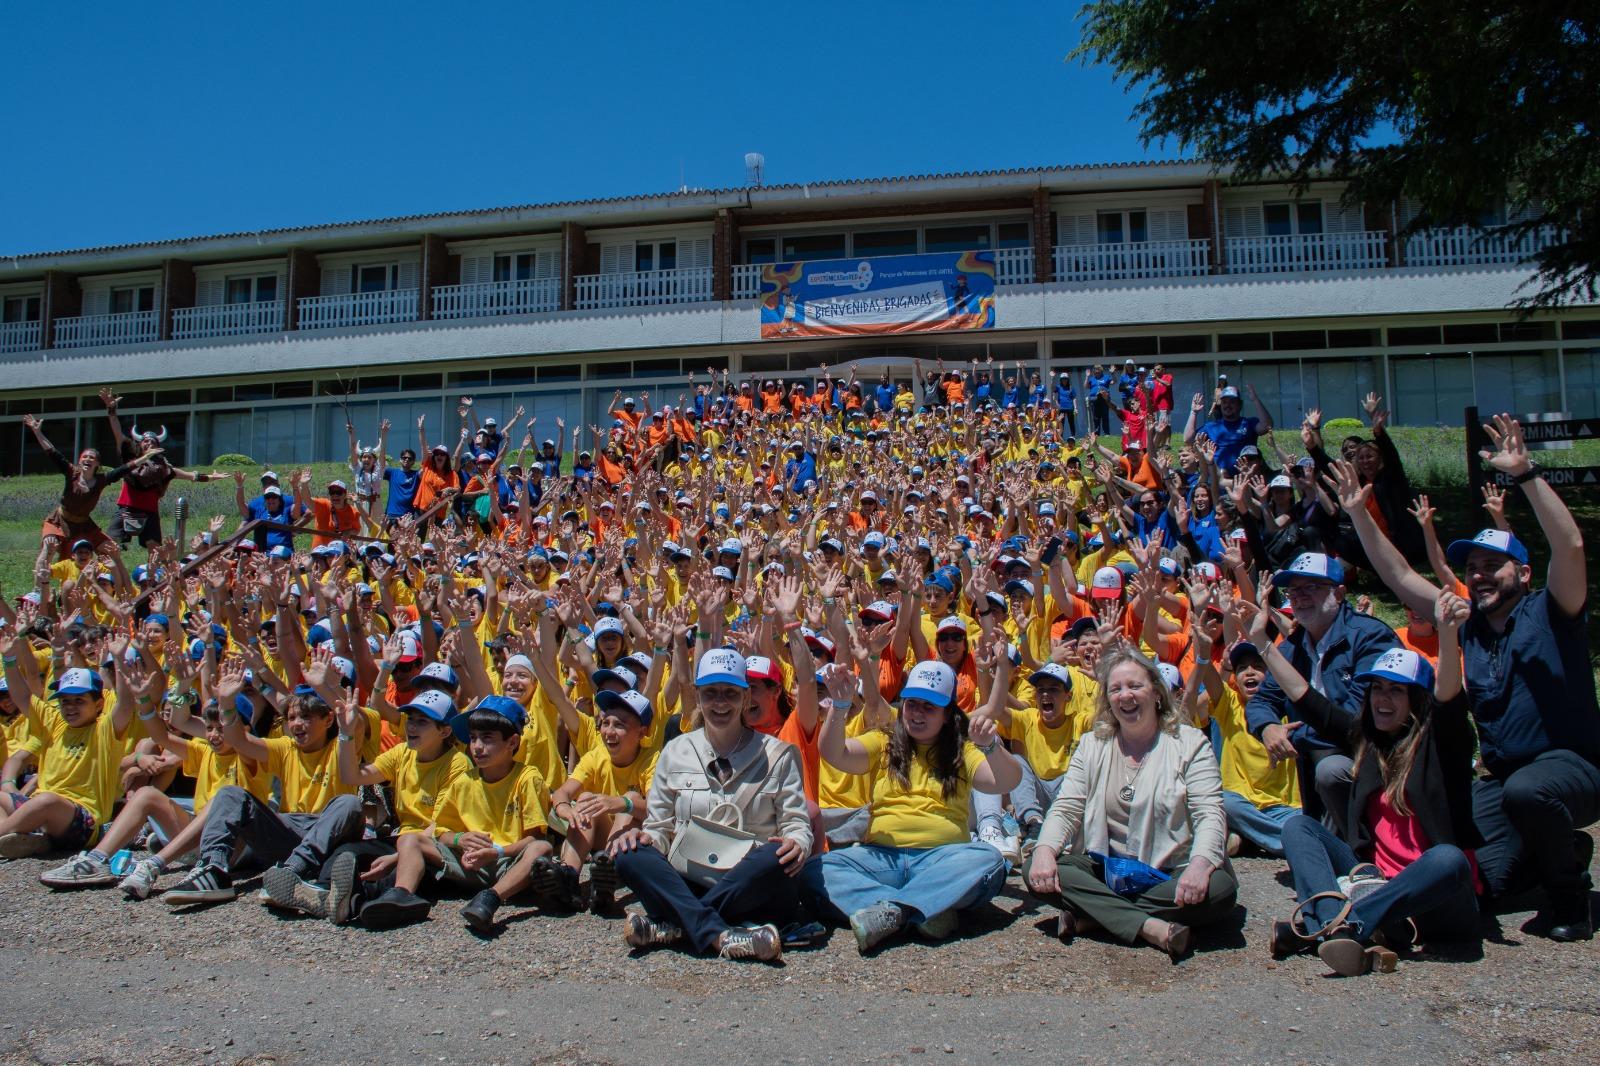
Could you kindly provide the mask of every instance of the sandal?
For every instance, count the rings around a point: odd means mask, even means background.
[[[1192,946],[1192,932],[1189,926],[1174,922],[1169,922],[1168,933],[1163,948],[1175,964],[1188,955]]]
[[[1057,919],[1056,935],[1058,940],[1064,944],[1070,944],[1077,934],[1077,918],[1074,912],[1069,909],[1063,909]]]
[[[1397,963],[1397,954],[1384,947],[1376,945],[1370,946],[1365,945],[1348,932],[1342,930],[1337,934],[1326,939],[1318,946],[1318,957],[1335,972],[1346,977],[1360,976],[1370,972],[1393,973]]]

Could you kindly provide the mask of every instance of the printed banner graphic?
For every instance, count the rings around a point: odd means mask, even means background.
[[[763,265],[759,301],[761,338],[767,340],[993,329],[995,325],[995,265],[993,252],[981,251]]]

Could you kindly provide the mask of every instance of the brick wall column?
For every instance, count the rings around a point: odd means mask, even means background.
[[[587,249],[587,239],[583,227],[573,222],[566,222],[562,224],[561,269],[561,295],[560,310],[574,310],[576,301],[575,288],[575,279],[583,270]]]
[[[1396,231],[1394,205],[1390,203],[1377,204],[1363,203],[1363,226],[1369,231],[1381,232],[1385,234],[1385,245],[1388,266],[1392,268],[1403,265],[1403,251]]]
[[[1202,211],[1211,245],[1210,254],[1212,275],[1227,273],[1226,244],[1221,223],[1220,180],[1213,178],[1204,183],[1202,193]]]
[[[419,304],[418,321],[432,320],[433,315],[433,291],[435,286],[447,284],[448,263],[449,257],[444,239],[437,235],[429,234],[423,236],[421,242],[421,256]]]
[[[732,267],[735,256],[734,250],[737,243],[737,223],[728,209],[720,209],[715,217],[713,233],[713,301],[726,301],[733,298]]]
[[[320,295],[320,266],[314,254],[305,249],[293,248],[287,254],[287,277],[284,297],[286,301],[285,316],[285,330],[298,330],[298,302],[300,298]]]
[[[59,319],[80,315],[82,306],[82,292],[76,277],[59,271],[46,271],[41,313],[41,348],[48,349],[54,347],[55,324]]]
[[[175,308],[189,308],[195,306],[196,294],[196,281],[193,266],[183,260],[170,259],[163,262],[159,319],[159,339],[164,341],[172,339],[173,312]]]
[[[1054,281],[1053,250],[1055,227],[1054,216],[1050,210],[1049,191],[1041,186],[1033,191],[1032,216],[1032,240],[1034,256],[1034,282],[1046,283]]]

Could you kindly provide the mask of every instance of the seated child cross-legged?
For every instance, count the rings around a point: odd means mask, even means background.
[[[398,856],[393,875],[394,883],[362,907],[360,922],[369,929],[391,928],[425,919],[433,904],[417,893],[429,866],[439,869],[438,878],[479,890],[461,913],[469,926],[483,932],[493,928],[497,907],[529,885],[527,868],[515,873],[512,868],[526,851],[536,857],[554,852],[545,837],[548,789],[538,769],[515,762],[527,711],[510,697],[489,696],[452,721],[457,738],[466,742],[473,767],[456,778],[436,804],[434,822],[428,831],[401,834],[396,842]]]
[[[559,859],[526,852],[512,872],[529,865],[534,890],[571,910],[582,906],[579,877],[584,861],[592,860],[589,907],[597,915],[614,911],[617,877],[613,858],[604,850],[618,834],[641,825],[646,795],[658,754],[642,746],[654,716],[650,701],[641,693],[632,689],[622,692],[602,690],[596,694],[598,736],[601,741],[580,758],[567,780],[552,796],[551,812],[566,819],[568,828]]]

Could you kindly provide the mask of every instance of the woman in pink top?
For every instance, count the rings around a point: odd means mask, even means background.
[[[1342,839],[1315,819],[1299,814],[1285,822],[1282,841],[1300,903],[1294,919],[1273,923],[1271,953],[1279,958],[1313,948],[1333,970],[1347,976],[1394,969],[1396,953],[1416,943],[1469,940],[1478,938],[1478,879],[1472,851],[1483,843],[1472,817],[1471,791],[1474,738],[1462,677],[1459,630],[1470,614],[1468,602],[1448,591],[1440,594],[1435,611],[1439,637],[1438,671],[1414,650],[1396,647],[1384,653],[1355,679],[1367,685],[1356,714],[1317,693],[1274,645],[1268,610],[1255,609],[1249,636],[1302,719],[1324,736],[1355,752],[1351,798]]]

